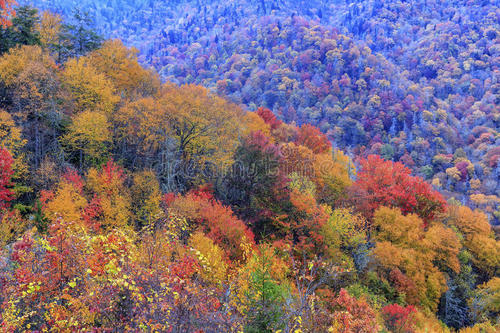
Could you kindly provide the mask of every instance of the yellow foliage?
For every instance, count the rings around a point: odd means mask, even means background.
[[[40,22],[38,23],[36,28],[40,35],[40,41],[43,48],[49,48],[57,46],[60,42],[60,36],[62,25],[62,19],[60,15],[52,13],[48,11],[44,11],[41,15]]]
[[[220,284],[227,279],[227,269],[226,256],[223,250],[218,246],[209,238],[199,231],[191,235],[189,242],[189,245],[197,258],[202,268],[201,276],[204,280],[214,284]]]
[[[89,160],[91,164],[96,164],[107,159],[107,153],[112,143],[112,135],[107,117],[104,113],[97,111],[92,111],[86,110],[75,115],[68,129],[68,133],[62,138],[62,142],[72,150],[75,151],[82,151],[85,155],[85,159]]]
[[[448,225],[454,226],[467,238],[471,237],[476,234],[489,235],[491,232],[491,227],[488,220],[487,216],[481,211],[477,209],[473,211],[469,207],[463,206],[450,206],[448,210],[448,219],[447,221]]]
[[[118,177],[114,177],[104,180],[103,177],[103,173],[94,168],[91,168],[88,173],[87,180],[87,185],[92,191],[98,195],[103,212],[103,216],[101,224],[106,227],[126,226],[131,218],[130,206],[131,206],[130,196],[123,182],[123,180]]]
[[[327,223],[324,224],[321,229],[321,234],[324,238],[324,242],[329,246],[327,250],[331,258],[341,257],[340,249],[352,246],[355,247],[365,239],[366,235],[364,230],[365,224],[364,218],[358,214],[353,214],[350,209],[343,208],[339,208],[332,211],[330,207],[325,205],[323,208],[329,216]]]
[[[424,244],[428,249],[433,251],[435,256],[435,260],[443,264],[454,271],[459,273],[460,267],[460,263],[458,259],[458,255],[461,245],[456,233],[451,229],[446,227],[441,224],[436,223],[429,228],[425,234]]]
[[[483,300],[488,311],[500,313],[500,277],[495,277],[483,285],[479,286],[479,292],[484,296]]]
[[[386,268],[392,269],[400,267],[403,260],[402,250],[395,246],[389,241],[381,241],[376,243],[376,246],[373,252],[375,256],[381,265]]]
[[[81,221],[81,213],[87,204],[87,201],[72,184],[66,181],[61,181],[58,185],[57,189],[55,190],[54,197],[44,205],[44,214],[53,221],[58,217],[67,222],[71,222],[79,224]]]
[[[253,112],[247,112],[242,119],[242,136],[245,137],[249,135],[250,133],[260,131],[264,135],[269,138],[272,142],[274,137],[271,137],[271,128],[257,113]]]
[[[420,305],[432,311],[436,310],[442,293],[447,289],[445,276],[434,264],[434,262],[441,263],[455,270],[459,271],[459,264],[456,256],[460,246],[456,236],[452,230],[448,230],[442,225],[432,226],[425,233],[423,222],[418,216],[411,214],[403,216],[399,210],[382,207],[375,212],[374,221],[374,238],[377,242],[373,253],[381,267],[390,270],[397,268],[410,278],[415,284]]]
[[[461,178],[461,174],[459,170],[456,167],[446,168],[446,175],[450,178],[454,179],[455,181],[459,181]]]
[[[167,229],[163,228],[155,228],[152,226],[146,226],[141,235],[141,241],[138,245],[137,252],[137,261],[151,271],[161,271],[161,269],[165,269],[173,259],[173,253],[179,251],[175,251],[177,242],[172,241]]]
[[[208,161],[220,166],[232,163],[232,157],[238,143],[239,133],[239,126],[242,116],[242,109],[211,93],[203,87],[194,85],[188,85],[181,87],[169,83],[164,85],[156,99],[150,98],[144,98],[128,104],[119,111],[116,118],[120,128],[120,134],[127,140],[133,140],[138,143],[144,152],[150,152],[161,151],[168,148],[167,138],[171,137],[176,141],[177,149],[183,160],[201,163]]]
[[[344,192],[346,188],[352,184],[350,174],[354,172],[354,167],[348,156],[341,151],[335,151],[331,153],[314,155],[313,169],[314,167],[314,176],[312,180],[315,182],[317,191],[317,198],[319,202],[332,203],[339,199]]]
[[[490,276],[490,277],[500,273],[500,242],[491,237],[484,235],[479,234],[473,236],[465,242],[465,245],[473,255],[472,262],[481,270]]]
[[[140,221],[143,225],[148,224],[163,217],[163,212],[160,207],[161,196],[160,187],[156,176],[154,172],[150,170],[143,170],[145,171],[136,172],[133,176],[133,185],[131,189],[131,196],[132,200],[135,204],[136,210],[135,209],[136,220]]]
[[[498,333],[500,330],[500,325],[495,326],[488,322],[484,322],[486,323],[480,323],[473,325],[475,326],[463,328],[459,330],[459,333]]]
[[[66,62],[65,67],[61,74],[61,80],[63,84],[69,91],[73,100],[76,113],[86,110],[95,111],[101,111],[108,115],[111,115],[116,105],[120,100],[119,96],[115,95],[115,89],[112,83],[104,74],[98,73],[88,60],[83,57],[78,59],[71,59]]]
[[[0,248],[4,248],[8,244],[15,240],[21,233],[24,229],[26,224],[22,218],[17,210],[13,210],[12,212],[5,211],[0,217]]]
[[[124,46],[120,40],[106,40],[100,48],[94,51],[87,56],[88,61],[98,72],[103,74],[112,81],[118,93],[122,94],[122,97],[134,98],[138,96],[152,95],[157,92],[160,87],[160,81],[158,75],[152,71],[146,69],[139,64],[137,58],[138,49],[132,48],[130,49]]]
[[[450,333],[450,329],[443,323],[437,319],[434,315],[430,314],[430,315],[418,310],[413,315],[416,321],[416,328],[415,333]]]
[[[50,55],[42,50],[39,46],[30,46],[25,45],[10,49],[8,53],[4,54],[0,59],[0,78],[8,87],[14,84],[17,77],[27,68],[34,63],[40,63],[43,67],[55,70],[57,67],[54,61]]]
[[[375,213],[373,223],[373,225],[376,229],[374,236],[377,241],[389,241],[398,246],[415,247],[419,247],[424,234],[423,222],[417,215],[411,214],[406,216],[402,215],[398,208],[395,209],[386,207],[380,207]]]
[[[17,179],[23,178],[28,173],[28,167],[26,163],[26,157],[23,149],[26,143],[26,140],[22,138],[21,129],[16,126],[14,121],[9,113],[1,109],[0,110],[0,146],[6,148],[11,153],[14,160],[12,167],[14,174],[14,178]]]

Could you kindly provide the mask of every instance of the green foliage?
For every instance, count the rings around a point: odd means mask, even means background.
[[[12,20],[12,25],[6,29],[0,28],[0,55],[8,51],[9,49],[18,45],[40,45],[40,37],[39,33],[36,29],[36,25],[39,21],[38,10],[34,8],[26,6],[16,8],[16,15]]]

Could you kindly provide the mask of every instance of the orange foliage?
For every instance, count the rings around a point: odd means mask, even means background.
[[[184,196],[177,196],[173,202],[169,205],[169,210],[179,216],[184,217],[192,222],[195,228],[199,228],[205,232],[208,237],[227,252],[230,260],[235,261],[241,261],[245,260],[246,247],[254,245],[254,238],[253,234],[247,227],[244,222],[235,217],[230,207],[224,206],[218,201],[206,195],[202,195],[194,193],[190,193]]]

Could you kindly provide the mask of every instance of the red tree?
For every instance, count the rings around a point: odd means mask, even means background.
[[[432,189],[431,185],[425,182],[422,178],[411,176],[411,171],[400,162],[385,161],[379,155],[370,155],[365,159],[360,159],[361,171],[357,174],[357,179],[351,189],[351,196],[353,200],[357,201],[359,209],[368,217],[371,218],[375,210],[381,206],[396,207],[400,209],[403,214],[415,213],[426,221],[432,220],[436,213],[444,211],[446,207],[446,202],[440,193]]]
[[[383,314],[387,328],[393,332],[402,333],[410,333],[415,331],[415,323],[416,321],[414,315],[413,315],[416,311],[414,307],[410,305],[404,307],[397,304],[386,305],[382,310]]]
[[[316,154],[326,153],[331,147],[330,143],[326,136],[322,133],[320,131],[317,127],[307,124],[301,126],[298,132],[297,137],[295,141],[298,145],[302,145],[307,147],[313,151]]]
[[[281,126],[282,122],[276,118],[276,117],[272,111],[266,108],[261,107],[260,106],[256,112],[273,130],[276,129]]]
[[[12,186],[11,178],[14,172],[13,173],[12,167],[13,159],[10,153],[5,148],[0,148],[0,209],[4,209],[9,207],[9,202],[14,199],[14,194],[9,187]]]

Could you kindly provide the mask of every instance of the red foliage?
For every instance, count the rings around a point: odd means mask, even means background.
[[[397,304],[392,304],[384,307],[382,311],[385,321],[387,328],[393,332],[404,333],[408,333],[415,332],[415,328],[416,320],[413,315],[416,311],[415,307],[410,305],[404,307]]]
[[[179,261],[174,263],[170,268],[170,272],[172,275],[181,279],[185,279],[189,278],[198,271],[200,270],[200,268],[197,260],[189,256],[183,256]]]
[[[12,25],[11,21],[9,20],[9,16],[15,16],[16,14],[15,9],[14,11],[13,6],[17,3],[13,0],[0,0],[0,28],[5,27],[7,27]]]
[[[175,199],[176,198],[176,194],[172,192],[171,192],[164,194],[162,198],[162,207],[163,209],[167,209]]]
[[[333,301],[332,299],[331,304],[335,310],[334,315],[335,321],[340,324],[339,330],[337,332],[347,333],[354,332],[378,332],[378,329],[375,317],[375,312],[365,300],[356,298],[349,295],[345,289],[341,289],[338,296]]]
[[[104,183],[109,184],[114,180],[118,180],[122,181],[124,178],[124,172],[122,168],[116,164],[113,160],[109,160],[103,168],[102,167],[101,177]]]
[[[443,212],[446,208],[446,202],[440,193],[432,189],[431,185],[425,182],[422,178],[411,176],[411,171],[399,162],[386,161],[377,155],[370,155],[365,159],[360,159],[361,171],[357,174],[357,179],[351,189],[351,195],[352,199],[358,202],[358,207],[368,218],[372,217],[375,210],[381,206],[396,207],[400,209],[403,214],[415,213],[427,222],[433,219],[436,213]]]
[[[389,276],[397,291],[401,294],[405,294],[406,302],[413,304],[418,304],[419,300],[415,283],[397,268],[395,268],[390,272]]]
[[[68,168],[63,176],[64,180],[69,183],[73,185],[75,189],[77,189],[80,194],[82,193],[84,185],[84,181],[80,175],[79,176],[76,170]]]
[[[214,199],[214,194],[213,185],[211,184],[207,184],[200,186],[196,189],[190,190],[189,193],[191,193],[199,197],[209,200]]]
[[[261,107],[260,106],[256,112],[266,123],[270,125],[271,129],[276,129],[281,126],[282,122],[276,118],[276,117],[272,111],[266,108]]]
[[[0,148],[0,209],[4,209],[9,207],[10,203],[14,198],[14,194],[9,187],[12,186],[11,178],[14,172],[13,173],[12,167],[13,159],[10,153],[4,148]]]
[[[331,145],[325,134],[321,133],[317,127],[307,124],[300,126],[295,143],[308,147],[310,149],[316,154],[326,153],[331,147]]]
[[[206,194],[200,195],[193,193],[189,193],[184,196],[179,196],[170,204],[174,211],[189,219],[193,219],[206,234],[210,238],[217,244],[227,252],[231,260],[242,260],[243,250],[241,246],[244,243],[254,243],[254,236],[250,229],[245,225],[245,223],[236,217],[230,207],[222,205],[220,202],[212,198],[207,197]]]
[[[100,224],[98,220],[99,216],[103,213],[100,200],[95,194],[94,196],[88,205],[87,205],[82,213],[82,217],[85,222],[89,227],[95,231],[96,231],[100,228]]]

